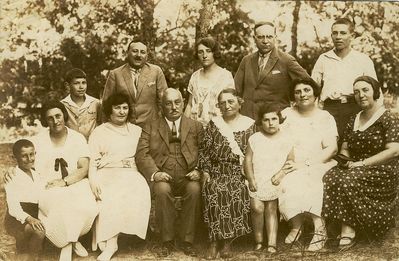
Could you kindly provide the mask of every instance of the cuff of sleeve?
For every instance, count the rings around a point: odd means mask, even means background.
[[[152,182],[156,181],[154,179],[155,174],[159,172],[158,170],[154,172],[151,176],[150,181]]]
[[[23,214],[22,213],[20,217],[18,217],[18,221],[20,221],[23,225],[26,221],[26,219],[30,216],[26,213]]]

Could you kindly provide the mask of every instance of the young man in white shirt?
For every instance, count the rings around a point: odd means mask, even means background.
[[[25,139],[21,139],[16,142],[13,147],[13,153],[18,165],[15,169],[15,175],[11,181],[5,184],[5,188],[8,208],[5,219],[5,227],[8,234],[14,236],[16,240],[17,251],[21,254],[21,260],[39,260],[39,256],[42,249],[43,241],[45,237],[45,229],[43,224],[38,218],[38,203],[41,190],[44,189],[44,183],[41,181],[40,176],[34,169],[35,157],[36,152],[32,142]]]
[[[372,60],[366,55],[351,48],[351,42],[353,38],[354,26],[352,22],[346,18],[339,18],[333,24],[331,28],[331,37],[334,45],[333,49],[325,53],[321,54],[316,62],[312,72],[312,77],[322,88],[320,99],[321,106],[331,114],[335,118],[340,138],[342,139],[343,132],[348,122],[350,117],[360,111],[360,107],[355,102],[353,91],[353,83],[356,78],[363,75],[370,76],[377,79],[376,74]]]

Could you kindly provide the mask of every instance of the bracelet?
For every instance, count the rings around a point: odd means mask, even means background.
[[[65,182],[65,186],[69,186],[68,185],[66,178],[65,177],[61,179]]]

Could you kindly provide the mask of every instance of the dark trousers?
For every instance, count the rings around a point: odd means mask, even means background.
[[[346,103],[341,103],[338,101],[332,101],[328,99],[324,102],[324,110],[328,111],[334,118],[336,122],[337,126],[338,133],[340,138],[338,143],[340,148],[342,143],[342,139],[344,134],[344,131],[349,121],[350,117],[354,115],[360,111],[361,110],[359,106],[353,101]]]
[[[155,212],[156,220],[161,232],[161,237],[163,242],[169,241],[175,239],[175,224],[177,217],[177,210],[175,209],[174,198],[176,196],[182,196],[182,205],[180,215],[180,222],[178,232],[180,240],[193,243],[195,234],[195,229],[198,223],[198,220],[200,216],[200,183],[197,181],[190,181],[183,175],[187,174],[187,171],[177,171],[180,173],[175,173],[166,170],[166,172],[173,177],[173,181],[167,182],[156,182],[153,187],[155,195]]]

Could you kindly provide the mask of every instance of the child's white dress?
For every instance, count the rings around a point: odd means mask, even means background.
[[[257,186],[257,192],[249,192],[251,197],[263,201],[270,201],[278,198],[280,190],[280,186],[276,186],[271,183],[272,176],[278,172],[282,168],[293,145],[292,141],[286,131],[281,130],[274,135],[268,136],[264,135],[262,132],[258,132],[252,135],[249,139],[249,143],[253,152],[253,163],[254,175]]]

